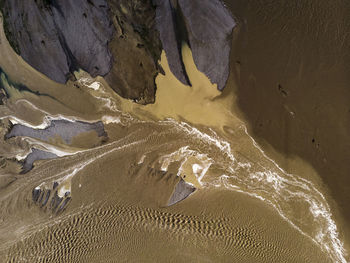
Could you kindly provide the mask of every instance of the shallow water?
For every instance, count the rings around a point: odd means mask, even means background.
[[[170,73],[164,52],[161,62],[166,74],[157,76],[157,95],[155,104],[143,106],[119,98],[101,78],[92,79],[85,72],[77,72],[78,82],[65,85],[56,84],[30,68],[10,50],[1,31],[0,56],[5,57],[0,65],[10,77],[4,86],[9,97],[0,109],[2,124],[0,132],[5,135],[9,126],[9,121],[36,129],[48,127],[53,120],[83,121],[93,123],[101,120],[108,138],[100,141],[94,132],[76,136],[70,142],[54,135],[49,140],[27,135],[1,140],[0,201],[0,252],[11,262],[38,262],[46,260],[53,262],[118,262],[122,257],[126,261],[144,261],[165,260],[199,262],[346,262],[343,241],[339,235],[324,187],[316,172],[312,171],[313,176],[304,178],[296,174],[289,174],[264,152],[249,134],[236,104],[233,86],[221,95],[204,75],[196,70],[190,50],[187,46],[182,47],[184,62],[193,87],[184,86]],[[32,201],[32,189],[56,191],[58,196],[71,198],[64,210],[59,212],[51,206],[51,198],[43,206]],[[20,174],[21,166],[16,160],[24,160],[33,148],[56,154],[59,158],[34,162],[34,169],[25,174]],[[186,199],[173,206],[166,207],[180,177],[198,189]],[[34,90],[51,96],[43,96],[25,91],[19,91],[11,81],[21,83]],[[297,164],[307,170],[313,169],[299,159]]]

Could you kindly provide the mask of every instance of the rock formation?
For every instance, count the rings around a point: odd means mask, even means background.
[[[103,75],[107,74],[110,70],[112,61],[112,57],[108,49],[108,44],[113,34],[114,29],[109,18],[108,9],[105,0],[90,1],[80,0],[59,0],[55,1],[41,0],[36,1],[32,0],[24,1],[18,0],[10,1],[3,1],[2,7],[5,23],[5,31],[10,43],[17,53],[26,61],[35,68],[57,82],[65,83],[72,73],[79,68],[89,72],[92,76]]]
[[[50,126],[44,129],[37,129],[33,128],[20,124],[15,124],[10,131],[5,137],[7,139],[18,136],[23,136],[35,138],[45,141],[49,141],[50,139],[58,137],[62,139],[65,143],[69,144],[72,142],[73,138],[85,132],[95,131],[98,136],[103,138],[108,136],[105,131],[103,123],[101,121],[94,123],[88,123],[79,121],[73,122],[66,120],[54,120],[50,122]]]
[[[66,209],[67,205],[70,203],[71,199],[71,195],[70,191],[66,191],[65,190],[64,195],[60,196],[59,191],[62,192],[64,191],[57,189],[61,187],[59,183],[55,182],[54,182],[52,187],[45,186],[43,185],[35,187],[32,191],[32,198],[33,202],[37,205],[43,210],[49,211],[53,214],[57,215]]]
[[[181,178],[177,185],[176,186],[173,193],[168,202],[168,206],[174,205],[175,204],[185,199],[194,192],[197,189],[190,184],[186,182]]]
[[[157,31],[153,26],[155,11],[151,1],[103,0],[90,1],[80,0],[57,0],[53,1],[45,0],[12,1],[1,0],[0,7],[4,17],[4,26],[6,35],[11,45],[18,54],[22,56],[25,61],[42,73],[57,82],[64,83],[70,78],[74,78],[73,74],[75,70],[82,69],[94,77],[98,75],[104,76],[114,90],[123,97],[133,99],[142,103],[150,103],[154,101],[155,91],[155,85],[154,80],[158,72],[158,60],[160,56],[161,49]]]
[[[105,78],[111,87],[122,97],[132,99],[137,102],[143,104],[153,103],[155,99],[155,78],[161,70],[158,64],[162,49],[158,31],[155,26],[155,7],[150,0],[108,0],[113,23],[116,31],[114,38],[110,42],[109,46],[114,59],[112,68],[110,72]]]
[[[182,62],[181,55],[181,47],[184,42],[190,46],[193,54],[194,61],[198,69],[207,75],[211,82],[217,84],[219,90],[223,90],[229,75],[229,62],[231,46],[231,37],[232,31],[236,24],[232,16],[225,7],[219,0],[201,0],[183,1],[185,0],[171,1],[157,0],[157,23],[164,50],[166,52],[170,67],[175,76],[185,84],[190,84]]]
[[[153,103],[155,98],[155,78],[162,70],[158,64],[162,47],[166,52],[171,70],[178,79],[185,84],[191,85],[182,61],[181,47],[183,43],[189,44],[193,52],[194,60],[199,70],[205,73],[213,83],[217,84],[220,91],[225,87],[229,72],[229,58],[231,43],[230,36],[235,25],[235,21],[222,3],[218,0],[194,0],[190,1],[156,0],[93,0],[30,0],[26,1],[16,0],[0,0],[0,8],[3,14],[5,33],[12,47],[27,62],[36,69],[55,81],[64,83],[70,78],[74,79],[74,71],[82,69],[94,77],[98,75],[103,76],[114,90],[123,97],[132,99],[141,104]]]
[[[184,33],[185,29],[184,27],[181,28],[181,19],[179,16],[179,12],[177,12],[170,0],[156,0],[155,2],[157,6],[157,15],[156,20],[157,28],[160,33],[160,38],[167,57],[170,68],[172,72],[182,83],[186,85],[191,85],[187,75],[182,59],[181,50],[182,42],[187,40],[183,38],[187,36],[186,32],[181,35],[181,29]]]
[[[38,160],[47,160],[57,158],[59,157],[56,154],[49,152],[33,148],[31,152],[25,159],[23,163],[22,173],[26,173],[30,171],[33,167],[34,162]]]

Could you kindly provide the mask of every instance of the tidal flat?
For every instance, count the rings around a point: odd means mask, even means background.
[[[103,77],[94,77],[82,70],[74,71],[74,77],[65,84],[54,82],[28,65],[10,46],[1,25],[0,36],[0,91],[2,95],[0,107],[0,257],[7,262],[339,262],[348,261],[348,224],[340,203],[345,193],[334,194],[335,185],[329,185],[315,160],[306,158],[307,148],[302,140],[309,131],[301,135],[294,131],[296,147],[286,146],[288,151],[281,149],[279,132],[266,134],[271,130],[281,131],[283,125],[293,125],[284,128],[286,132],[300,127],[291,120],[301,125],[304,121],[303,108],[288,88],[292,80],[286,70],[294,63],[289,53],[287,61],[278,57],[269,64],[270,70],[281,77],[278,83],[271,83],[275,76],[263,74],[268,67],[258,63],[266,60],[264,53],[277,47],[256,48],[257,42],[265,40],[258,22],[251,18],[261,14],[261,21],[269,22],[259,4],[226,1],[227,7],[245,17],[248,21],[238,21],[239,27],[233,32],[238,41],[232,41],[230,76],[223,92],[203,73],[197,69],[190,46],[182,44],[181,53],[184,68],[191,86],[184,84],[173,74],[165,50],[161,53],[159,63],[162,69],[155,79],[157,89],[154,103],[143,105],[119,96]],[[280,114],[288,121],[277,124],[267,121]],[[271,85],[274,89],[261,95],[257,87]],[[272,102],[283,108],[283,113],[273,111]],[[301,62],[299,76],[302,80],[303,68],[312,66]],[[320,12],[326,7],[321,4],[309,8]],[[283,26],[275,38],[286,37]],[[274,96],[283,101],[280,106],[277,101],[263,96]],[[342,164],[341,171],[346,171],[346,164]],[[277,20],[276,25],[284,24]]]

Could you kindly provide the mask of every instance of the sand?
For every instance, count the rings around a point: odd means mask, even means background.
[[[99,145],[84,144],[90,137],[80,138],[80,146],[54,141],[44,144],[27,137],[15,137],[0,143],[7,149],[6,157],[1,158],[0,177],[4,178],[0,195],[0,255],[12,262],[97,262],[164,262],[330,262],[344,259],[344,254],[337,252],[338,230],[329,233],[330,227],[337,225],[332,216],[334,209],[327,203],[330,199],[319,185],[319,175],[310,178],[286,172],[274,160],[270,158],[248,133],[242,113],[237,106],[237,96],[234,86],[220,94],[207,78],[195,68],[190,49],[184,45],[182,52],[184,63],[193,84],[191,88],[180,83],[171,73],[163,52],[161,62],[166,76],[159,75],[156,81],[158,88],[155,104],[144,106],[134,104],[117,96],[102,78],[93,79],[83,72],[77,74],[81,82],[64,85],[55,84],[28,66],[11,51],[1,33],[0,55],[4,58],[0,65],[13,81],[22,83],[32,89],[47,93],[56,99],[39,97],[27,92],[18,92],[14,86],[10,88],[13,94],[0,109],[4,120],[2,132],[6,133],[6,119],[15,117],[24,121],[28,115],[33,116],[29,123],[39,125],[45,116],[53,117],[62,116],[68,119],[92,122],[102,120],[108,139]],[[60,158],[34,162],[34,170],[21,175],[15,158],[37,144],[46,149],[61,153]],[[39,188],[62,197],[66,195],[71,198],[62,213],[50,208],[50,198],[46,203],[33,201],[33,190]],[[181,202],[168,207],[168,202],[181,179],[196,186],[197,190]]]

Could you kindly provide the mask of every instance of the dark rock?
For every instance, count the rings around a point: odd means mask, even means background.
[[[107,8],[107,4],[105,0],[95,0],[93,5],[84,0],[58,0],[49,2],[44,0],[29,0],[25,1],[19,0],[2,0],[1,7],[4,17],[4,22],[5,32],[10,43],[17,53],[21,55],[29,64],[52,79],[61,83],[65,83],[74,70],[80,68],[88,72],[93,76],[104,75],[108,73],[111,67],[112,57],[108,49],[108,43],[112,37],[114,31]]]
[[[46,193],[46,195],[44,201],[42,203],[41,207],[44,207],[47,203],[49,199],[51,192],[51,190],[47,190]]]
[[[162,49],[158,31],[155,26],[155,19],[156,11],[151,0],[109,0],[114,25],[116,29],[115,37],[111,41],[109,45],[112,54],[114,58],[113,66],[110,72],[105,78],[111,87],[122,97],[131,99],[141,104],[153,103],[155,99],[155,79],[160,70],[158,63]]]
[[[183,39],[181,39],[180,26],[180,16],[173,5],[170,0],[157,0],[153,2],[155,2],[157,6],[156,15],[157,13],[156,20],[157,28],[160,33],[160,38],[162,42],[163,48],[166,52],[166,54],[169,66],[172,72],[182,83],[186,85],[191,85],[187,75],[182,59],[182,54],[181,52]]]
[[[0,105],[4,105],[4,100],[5,102],[7,95],[6,97],[6,93],[3,89],[2,90],[0,86]]]
[[[22,173],[26,173],[30,171],[33,167],[33,163],[37,160],[44,160],[57,158],[58,156],[55,154],[37,149],[33,149],[31,153],[27,156],[23,164],[23,168]]]
[[[224,88],[228,76],[230,45],[231,41],[230,36],[235,23],[231,15],[219,0],[194,0],[190,1],[150,0],[97,0],[93,1],[77,0],[57,0],[53,1],[39,0],[1,0],[0,5],[4,18],[4,27],[6,35],[12,47],[33,67],[55,81],[63,83],[72,78],[74,70],[83,69],[94,77],[98,75],[104,76],[109,85],[122,97],[131,99],[142,104],[153,103],[155,99],[155,79],[161,69],[158,63],[163,45],[166,52],[171,70],[180,81],[187,85],[191,84],[188,78],[182,59],[181,48],[183,43],[188,43],[193,51],[194,60],[199,70],[205,73],[213,83],[217,83],[220,90]]]
[[[57,214],[63,212],[66,208],[68,204],[71,200],[70,191],[65,192],[64,197],[60,197],[57,190],[56,190],[60,183],[54,182],[53,187],[52,189],[46,189],[43,187],[38,186],[32,190],[32,198],[34,203],[38,204],[39,207],[44,211],[50,211],[51,213],[55,213]],[[54,191],[52,195],[50,194]]]
[[[156,0],[157,8],[157,24],[164,49],[167,55],[170,68],[175,76],[182,82],[186,84],[189,83],[187,75],[182,62],[181,47],[183,42],[187,42],[191,48],[193,55],[194,62],[199,70],[207,75],[211,82],[217,84],[219,90],[223,90],[229,75],[229,62],[231,46],[231,37],[232,31],[236,24],[230,13],[222,3],[218,0],[194,0],[188,1],[180,0],[176,1],[164,0]]]
[[[45,190],[41,190],[41,192],[40,196],[38,200],[38,203],[41,203],[45,194]]]
[[[33,67],[57,82],[64,83],[73,77],[72,73],[76,70],[81,68],[94,77],[98,75],[104,76],[111,87],[120,95],[144,104],[154,102],[155,94],[155,78],[159,72],[158,65],[162,48],[155,25],[155,8],[150,0],[97,0],[93,1],[79,0],[58,0],[54,1],[38,0],[23,1],[19,0],[0,0],[0,7],[4,16],[4,27],[6,35],[12,47]]]
[[[50,209],[53,211],[55,211],[63,199],[63,198],[58,196],[57,191],[55,191],[55,193],[51,201],[50,205]]]
[[[19,124],[14,125],[10,131],[5,137],[8,139],[12,137],[21,136],[25,136],[35,138],[42,140],[47,141],[51,138],[58,136],[62,138],[65,143],[70,144],[72,139],[82,133],[91,131],[95,131],[99,137],[103,137],[107,136],[102,122],[90,123],[78,121],[74,122],[69,121],[65,120],[52,120],[50,126],[44,129],[36,129]],[[50,157],[54,157],[45,153],[37,151],[35,151],[33,156],[28,160],[28,166],[30,166],[30,161],[34,160],[36,156]]]
[[[37,202],[41,194],[41,189],[39,188],[34,188],[32,191],[32,198],[35,203]]]
[[[229,74],[229,70],[231,43],[231,34],[236,24],[230,13],[221,2],[220,0],[193,0],[189,1],[183,0],[178,0],[178,4],[184,18],[188,35],[189,42],[193,55],[194,61],[197,67],[201,72],[205,73],[212,83],[216,83],[219,90],[223,90],[226,84]]]
[[[174,191],[168,203],[168,207],[169,206],[173,205],[185,199],[197,189],[191,185],[187,183],[181,178],[179,182],[176,186]]]
[[[58,208],[56,212],[56,214],[58,214],[64,211],[66,208],[68,204],[71,200],[71,197],[66,197],[68,198],[64,199],[60,206]]]

